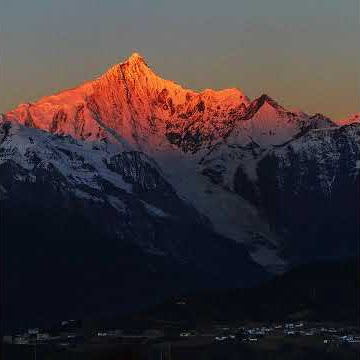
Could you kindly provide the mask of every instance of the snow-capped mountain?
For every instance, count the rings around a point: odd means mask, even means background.
[[[183,88],[172,81],[162,79],[152,71],[141,56],[136,53],[125,61],[110,68],[105,74],[74,89],[69,90],[44,98],[33,104],[24,104],[5,115],[9,119],[15,119],[23,124],[58,134],[67,134],[79,139],[88,140],[111,139],[112,135],[119,141],[125,141],[137,149],[152,152],[159,150],[169,149],[169,143],[185,152],[194,153],[203,149],[208,149],[217,142],[225,139],[243,145],[254,142],[265,145],[274,145],[288,140],[304,128],[332,124],[331,120],[319,114],[312,117],[300,112],[296,113],[286,110],[267,95],[263,95],[251,102],[239,89],[229,89],[217,91],[209,89],[199,92]]]
[[[121,174],[134,171],[133,166],[126,170],[135,155],[149,164],[153,161],[154,166],[181,200],[193,207],[197,213],[208,219],[216,232],[239,243],[245,244],[255,260],[268,268],[283,267],[286,263],[286,256],[280,250],[283,246],[284,234],[264,207],[266,202],[262,197],[259,173],[260,165],[283,148],[299,142],[308,142],[314,132],[318,138],[314,145],[317,150],[309,154],[311,161],[303,164],[304,170],[314,162],[319,166],[325,161],[326,154],[338,151],[346,158],[346,148],[327,147],[327,133],[340,128],[332,120],[320,114],[310,115],[300,111],[287,110],[266,94],[252,101],[239,89],[193,91],[182,87],[172,81],[162,79],[151,70],[142,56],[135,53],[125,61],[112,67],[103,75],[76,88],[64,91],[30,104],[23,104],[3,116],[5,122],[22,124],[29,132],[42,130],[52,134],[49,139],[54,139],[63,135],[70,136],[73,142],[81,141],[84,150],[80,156],[90,162],[106,181],[116,187],[129,185],[119,180],[111,181],[115,166]],[[99,186],[93,179],[93,175],[70,180],[69,184],[77,190],[78,185],[89,187]],[[67,168],[69,177],[75,170],[61,154],[58,161],[58,168]],[[97,148],[106,148],[106,166],[98,157]],[[357,143],[358,139],[353,133],[345,132],[349,142]],[[308,182],[319,180],[320,187],[326,185],[320,180],[323,175],[318,173],[318,178],[309,178]],[[342,184],[342,178],[349,175],[345,172],[336,174]],[[111,157],[114,152],[122,153],[116,159]],[[105,196],[104,189],[100,187],[101,196]],[[69,152],[79,152],[76,146]],[[357,147],[353,155],[358,158]],[[56,147],[56,139],[51,146]]]
[[[181,147],[185,151],[195,152],[204,144],[211,143],[224,136],[230,129],[238,113],[241,113],[249,101],[241,91],[234,89],[220,91],[206,90],[200,93],[185,89],[171,81],[161,79],[150,69],[142,57],[136,53],[124,62],[113,66],[99,78],[72,89],[42,99],[34,104],[23,104],[6,115],[8,119],[16,119],[24,124],[59,134],[68,134],[79,139],[96,140],[103,139],[114,133],[120,136],[138,149],[151,150],[169,142]]]

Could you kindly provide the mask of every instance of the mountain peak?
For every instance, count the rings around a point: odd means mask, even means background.
[[[276,101],[266,94],[262,94],[261,96],[255,99],[250,103],[248,107],[245,115],[245,119],[249,119],[253,117],[256,113],[260,111],[264,111],[266,112],[270,109],[274,109],[278,111],[284,111],[285,109],[276,102]],[[269,107],[265,106],[268,105]]]
[[[123,62],[120,64],[126,64],[135,66],[138,65],[146,65],[147,67],[147,64],[144,57],[140,54],[137,52],[135,52]]]
[[[146,62],[143,56],[136,52],[134,52],[131,56],[127,58],[123,61],[112,66],[99,78],[102,79],[106,79],[116,77],[114,78],[119,78],[123,77],[122,73],[124,68],[132,74],[136,74],[138,75],[145,72],[149,74],[149,73],[153,73]]]
[[[138,52],[134,52],[127,60],[127,62],[133,62],[144,61],[144,57],[140,54]]]
[[[331,121],[330,118],[329,118],[321,113],[315,113],[314,115],[310,116],[310,119],[324,120],[328,120]]]
[[[260,107],[261,107],[266,103],[270,105],[271,106],[276,109],[280,109],[284,110],[275,100],[266,94],[262,94],[258,99],[259,108]]]

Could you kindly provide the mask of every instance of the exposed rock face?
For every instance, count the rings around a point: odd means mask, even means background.
[[[284,248],[288,255],[298,260],[345,256],[352,256],[359,251],[359,186],[360,124],[354,124],[343,127],[311,131],[302,137],[269,152],[260,162],[257,169],[258,179],[257,184],[259,197],[258,201],[264,209],[267,215],[279,232],[283,234]]]

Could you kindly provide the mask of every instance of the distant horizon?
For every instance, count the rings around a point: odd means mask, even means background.
[[[3,0],[1,15],[1,76],[0,111],[6,113],[21,103],[34,102],[43,97],[75,87],[100,75],[112,65],[121,62],[135,52],[142,54],[152,69],[163,78],[173,80],[184,87],[198,91],[208,88],[218,89],[239,88],[252,100],[265,92],[286,108],[300,110],[310,114],[321,113],[335,120],[346,118],[359,112],[359,87],[360,69],[359,34],[360,26],[358,21],[359,5],[357,0],[326,0],[296,2],[292,1],[274,0],[270,3],[258,0],[240,2],[232,0],[227,0],[221,4],[214,0],[193,2],[185,0],[180,4],[169,4],[161,0],[155,0],[150,3],[138,0],[132,2],[108,0],[101,3],[91,0],[52,2],[41,0],[34,4],[21,0]]]

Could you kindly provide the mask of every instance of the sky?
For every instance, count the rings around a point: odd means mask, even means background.
[[[265,92],[287,108],[314,113],[319,112],[338,120],[359,111],[360,50],[359,45],[359,0],[353,0],[133,0],[2,0],[0,4],[0,46],[1,52],[0,111],[5,112],[23,102],[30,102],[55,92],[75,86],[98,76],[114,63],[120,62],[136,51],[143,55],[152,69],[161,76],[193,89],[239,87],[251,100]]]

